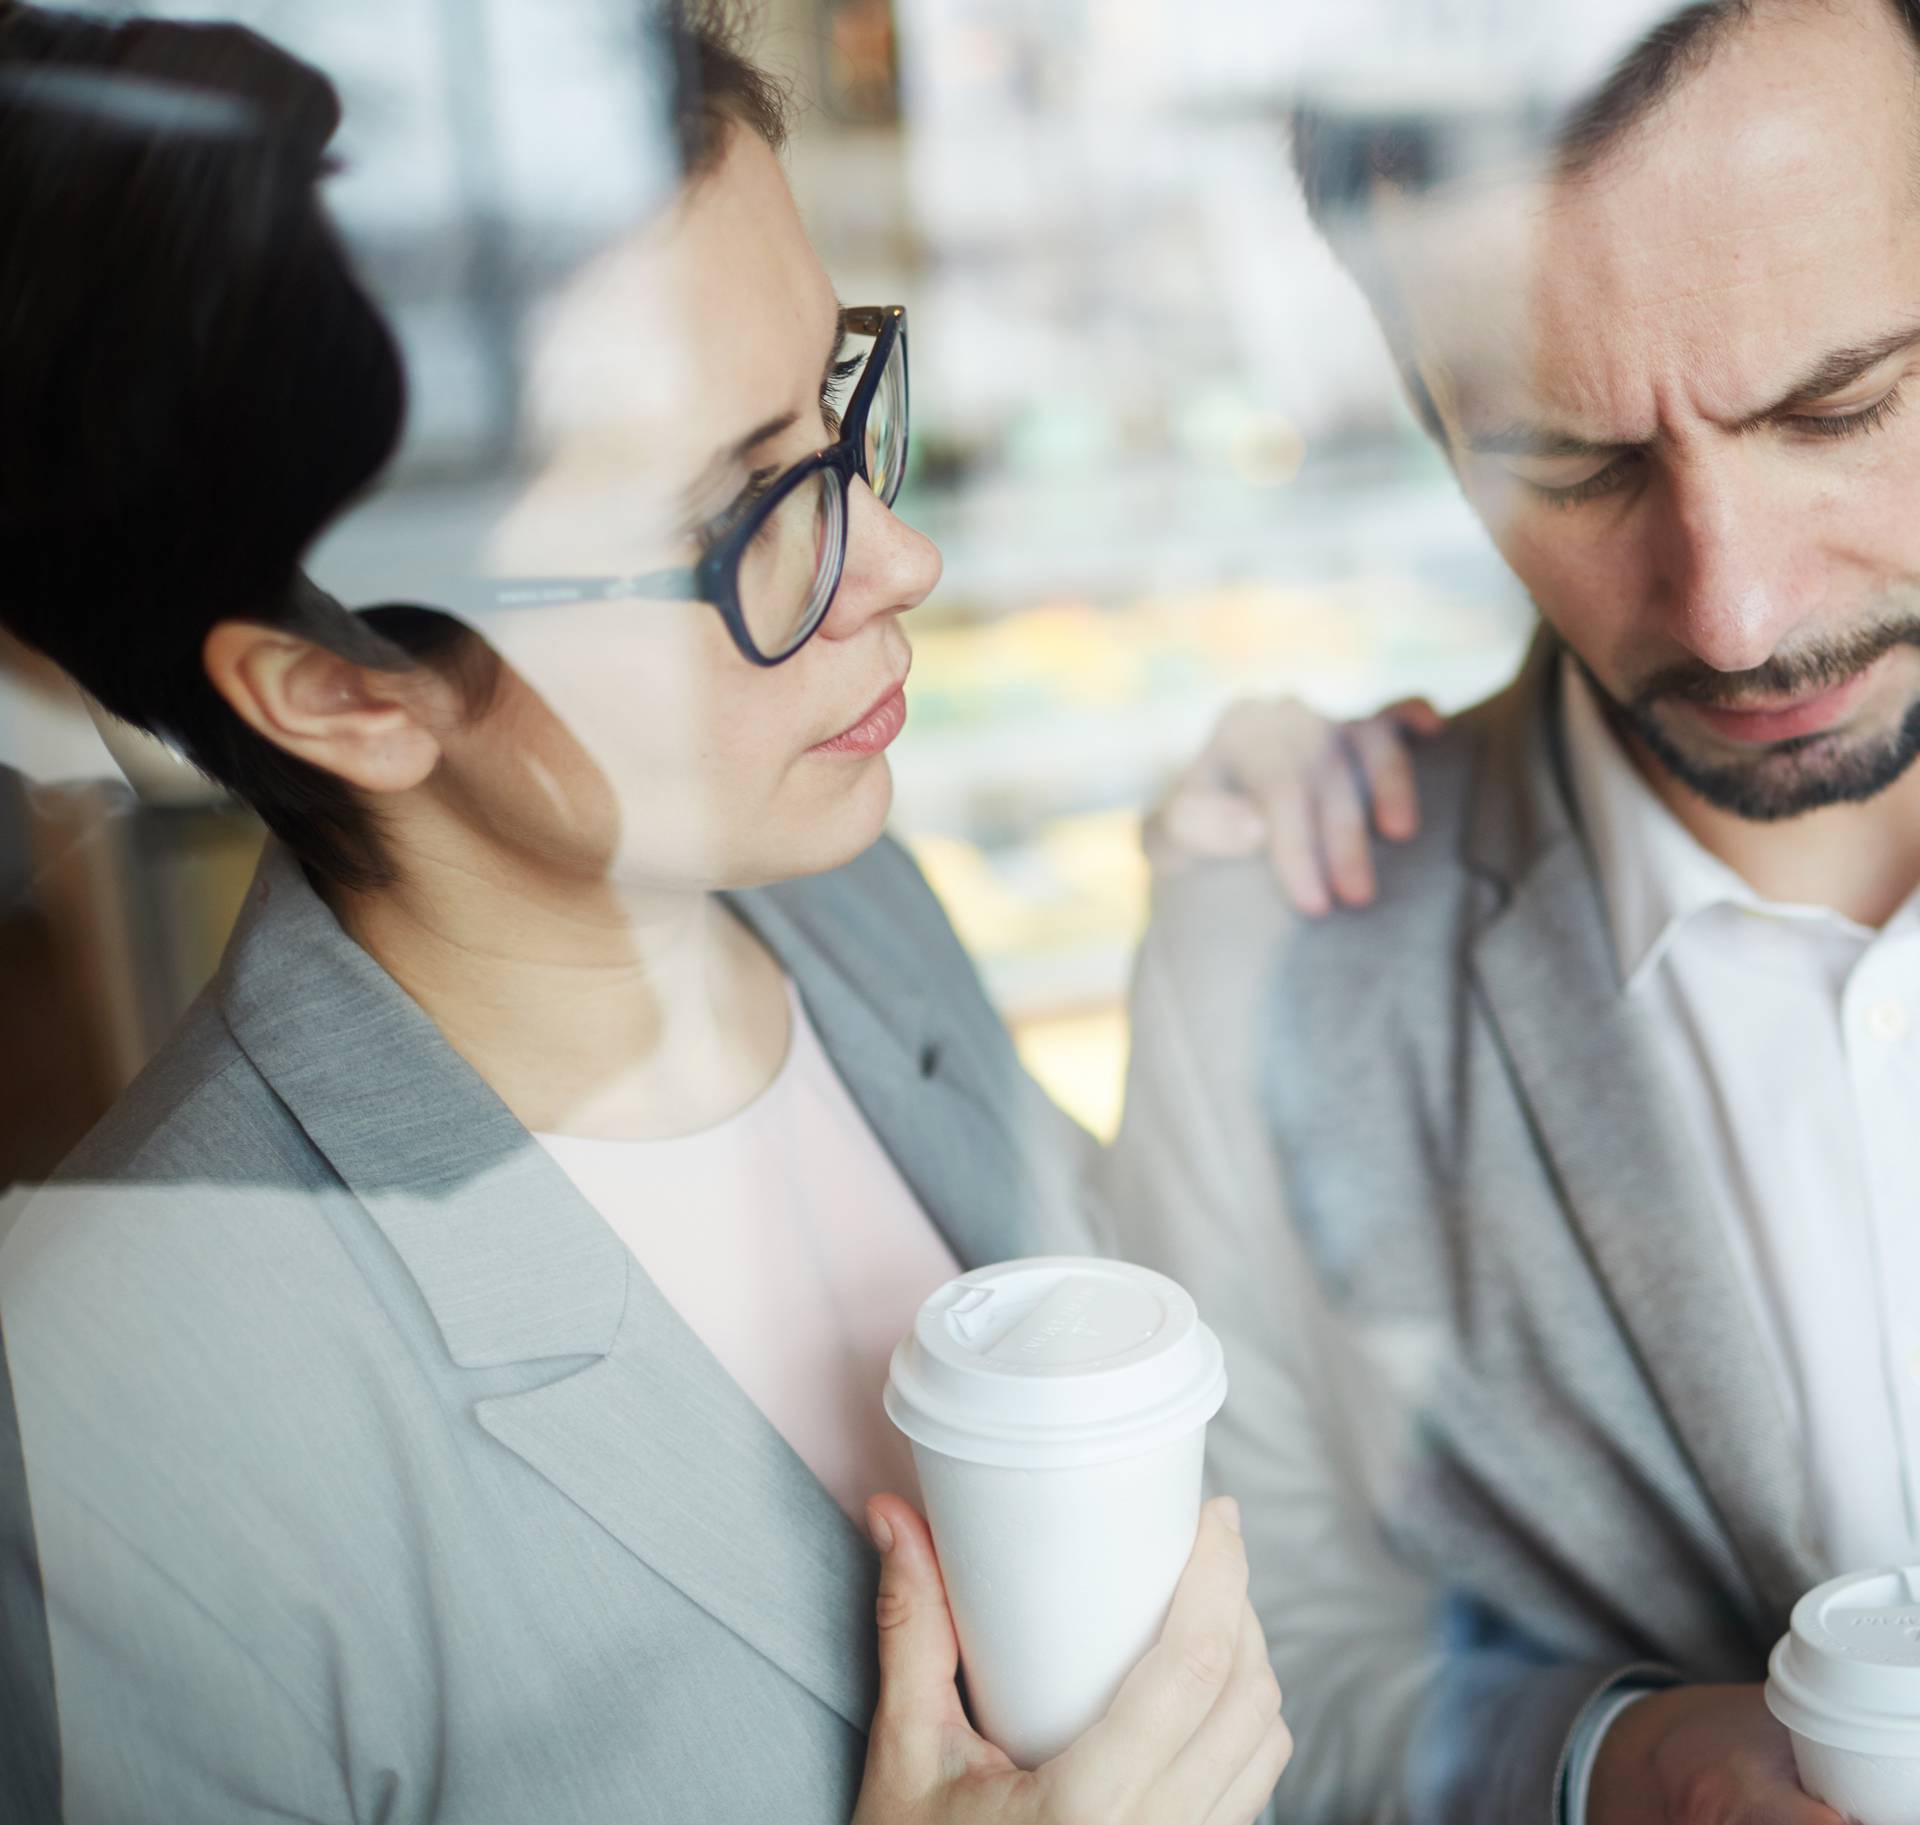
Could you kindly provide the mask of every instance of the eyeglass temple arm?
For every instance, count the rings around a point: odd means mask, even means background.
[[[681,567],[650,572],[621,580],[624,591],[633,595],[653,599],[673,599],[690,600],[699,599],[702,592],[696,573],[692,568]]]

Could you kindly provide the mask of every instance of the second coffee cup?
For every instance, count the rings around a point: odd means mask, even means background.
[[[1113,1261],[1050,1256],[979,1269],[949,1283],[927,1300],[893,1357],[885,1401],[889,1416],[910,1441],[951,1604],[976,1725],[1021,1766],[1032,1768],[1064,1750],[1107,1710],[1125,1677],[1158,1637],[1197,1532],[1206,1427],[1227,1393],[1221,1349],[1183,1288],[1158,1273]]]
[[[1766,1696],[1767,1707],[1790,1732],[1801,1786],[1856,1825],[1920,1825],[1920,1566],[1846,1575],[1807,1592],[1792,1609],[1790,1629],[1771,1654]]]

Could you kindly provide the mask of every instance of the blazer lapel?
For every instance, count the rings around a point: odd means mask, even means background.
[[[1570,818],[1555,740],[1557,647],[1535,653],[1491,735],[1476,798],[1474,860],[1491,878],[1501,903],[1479,931],[1472,966],[1572,1216],[1650,1381],[1768,1612],[1781,1610],[1817,1578],[1807,1541],[1804,1480],[1754,1323],[1687,1137],[1658,1085],[1662,1067],[1633,1007],[1621,992],[1599,883]]]
[[[864,1733],[878,1697],[872,1626],[878,1562],[865,1539],[811,1472],[635,1264],[628,1267],[628,1309],[610,1353],[587,1368],[543,1387],[479,1402],[480,1423],[685,1596]]]
[[[565,1357],[584,1361],[532,1390],[480,1399],[480,1423],[641,1560],[860,1730],[868,1727],[877,1688],[871,1621],[877,1567],[870,1548],[829,1494],[657,1290],[608,1225],[394,981],[343,932],[287,854],[271,844],[215,989],[236,1039],[407,1266],[456,1365],[469,1370]],[[884,1046],[875,1036],[857,1074],[878,1090]]]

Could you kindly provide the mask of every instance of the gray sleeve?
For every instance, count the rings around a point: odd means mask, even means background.
[[[319,1720],[308,1715],[290,1692],[165,1569],[154,1563],[116,1526],[62,1489],[34,1487],[35,1519],[44,1547],[47,1628],[58,1703],[57,1727],[67,1825],[266,1825],[345,1825],[355,1816],[346,1780]]]
[[[1133,989],[1133,1053],[1123,1129],[1099,1171],[1124,1254],[1169,1273],[1189,1288],[1227,1352],[1231,1394],[1209,1433],[1210,1480],[1242,1502],[1254,1593],[1298,1749],[1276,1795],[1275,1817],[1294,1825],[1554,1825],[1561,1763],[1576,1718],[1613,1669],[1548,1665],[1537,1654],[1457,1632],[1447,1594],[1390,1551],[1380,1519],[1383,1485],[1408,1423],[1376,1361],[1328,1307],[1288,1217],[1282,1163],[1259,1103],[1265,970],[1287,937],[1289,917],[1262,868],[1202,869],[1163,890]]]
[[[232,1577],[234,1557],[272,1565],[271,1511],[235,1498],[254,1489],[252,1463],[233,1461],[230,1481],[208,1473],[208,1400],[239,1405],[231,1377],[204,1343],[234,1321],[234,1306],[197,1309],[185,1297],[123,1299],[127,1287],[152,1288],[156,1262],[169,1259],[171,1213],[206,1225],[211,1197],[48,1188],[0,1246],[0,1293],[11,1395],[0,1464],[10,1455],[16,1480],[0,1503],[0,1591],[9,1614],[39,1612],[42,1646],[8,1628],[5,1677],[29,1690],[33,1768],[57,1756],[60,1817],[70,1825],[222,1825],[345,1825],[356,1816],[343,1738],[320,1665],[297,1687],[264,1643],[288,1634],[287,1620],[259,1597],[260,1583]]]
[[[43,1825],[59,1818],[59,1762],[53,1681],[44,1596],[4,1342],[0,1336],[0,1794],[6,1797],[6,1817],[23,1825]]]

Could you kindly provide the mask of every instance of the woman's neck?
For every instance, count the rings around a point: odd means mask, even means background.
[[[665,1139],[711,1128],[755,1099],[776,1076],[787,1050],[789,1017],[784,975],[776,959],[714,894],[695,891],[621,892],[604,880],[517,879],[506,865],[447,862],[414,854],[407,882],[378,892],[328,895],[344,927],[401,985],[529,1130],[612,1140]]]

